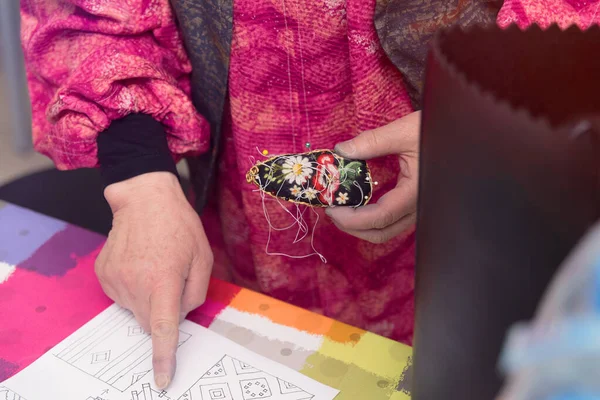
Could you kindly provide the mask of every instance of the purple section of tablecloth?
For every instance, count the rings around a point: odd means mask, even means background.
[[[4,207],[0,208],[0,239],[0,261],[13,265],[17,265],[27,259],[39,248],[53,236],[67,227],[67,224],[61,221],[34,213],[28,210],[7,203]]]
[[[47,276],[62,276],[69,270],[77,266],[77,257],[82,257],[89,254],[100,247],[107,238],[75,226],[69,225],[54,235],[37,250],[28,259],[17,265],[17,268],[21,268]]]

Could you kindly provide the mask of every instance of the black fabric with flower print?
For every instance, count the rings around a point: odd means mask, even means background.
[[[359,207],[367,204],[372,196],[372,183],[369,169],[365,161],[346,159],[328,150],[319,150],[306,153],[281,155],[259,162],[248,171],[247,178],[248,182],[257,185],[261,190],[270,195],[288,201],[318,207],[343,206]]]

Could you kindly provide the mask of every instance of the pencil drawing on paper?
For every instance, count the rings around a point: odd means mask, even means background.
[[[0,400],[27,400],[10,389],[4,386],[0,386]]]
[[[131,394],[132,395],[131,400],[172,400],[167,396],[165,391],[159,392],[152,389],[150,384],[144,383],[141,391],[132,391]]]
[[[109,389],[104,389],[99,395],[95,396],[90,396],[85,400],[109,400]]]
[[[223,358],[202,375],[178,400],[253,400],[258,399],[281,400],[307,400],[314,399],[313,395],[294,385],[277,377],[255,368],[251,365],[227,355]]]
[[[133,315],[129,311],[122,309],[116,309],[109,313],[99,326],[87,333],[78,337],[55,356],[68,364],[122,392],[126,391],[134,384],[142,379],[151,369],[150,359],[152,352],[151,337],[138,325]],[[191,337],[190,334],[180,331],[179,340],[179,347]],[[139,400],[148,400],[141,396]]]

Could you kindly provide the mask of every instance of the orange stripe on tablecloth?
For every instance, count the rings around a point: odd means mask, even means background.
[[[343,323],[338,321],[334,321],[333,325],[326,335],[330,340],[340,343],[347,344],[354,344],[360,341],[360,340],[366,332],[366,331]]]
[[[351,343],[359,340],[365,332],[361,330],[312,312],[246,289],[242,289],[234,298],[229,305],[239,311],[246,312],[263,316],[276,323],[313,334],[324,336],[334,341],[344,343]]]
[[[246,289],[242,289],[229,305],[239,311],[246,312],[263,316],[276,323],[310,333],[323,336],[328,333],[333,323],[331,319],[322,316],[303,309],[261,294]]]

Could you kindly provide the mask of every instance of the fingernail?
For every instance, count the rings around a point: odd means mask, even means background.
[[[155,379],[156,386],[161,390],[165,389],[169,384],[170,382],[170,378],[166,375],[162,374],[156,376]]]
[[[353,141],[351,140],[349,141],[338,144],[335,148],[335,151],[339,153],[343,156],[346,156],[350,157],[356,153],[356,147]]]

